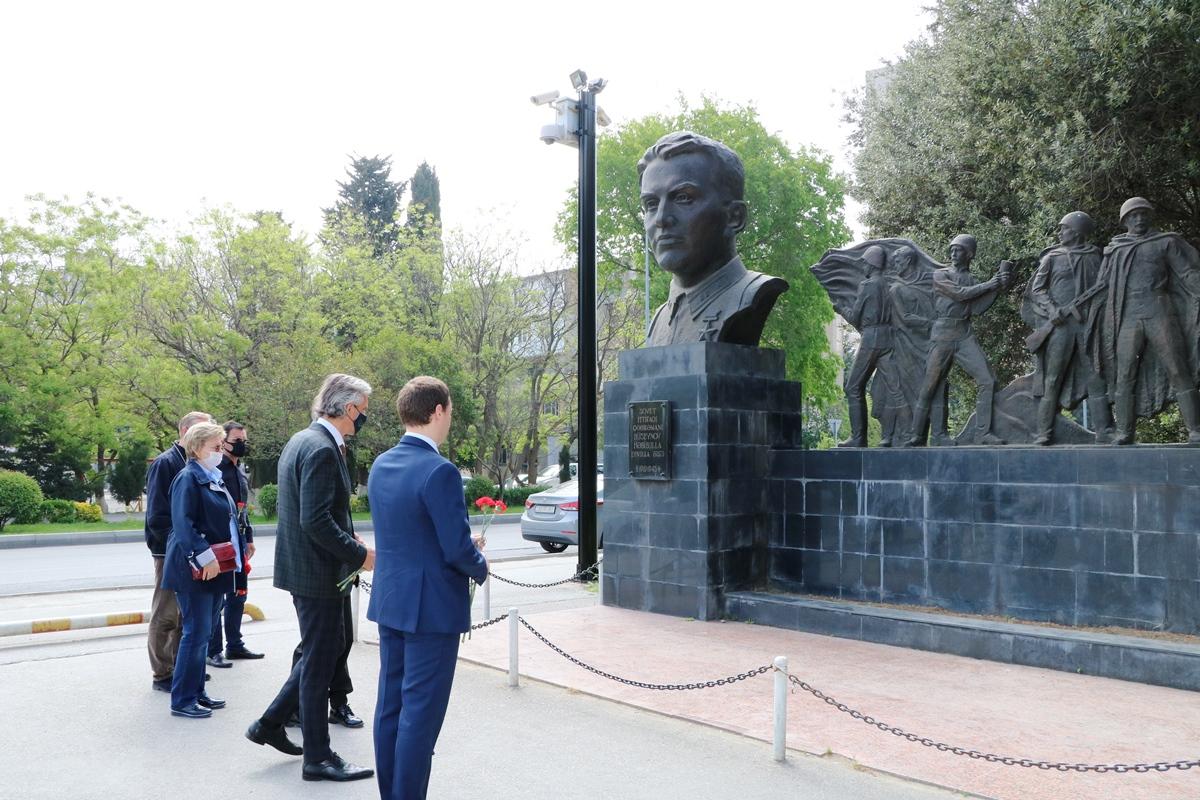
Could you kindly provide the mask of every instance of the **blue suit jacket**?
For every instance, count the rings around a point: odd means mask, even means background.
[[[230,521],[235,515],[224,492],[213,488],[213,480],[195,460],[189,460],[172,483],[169,493],[172,525],[166,548],[162,587],[178,592],[204,592],[222,594],[234,591],[234,573],[222,573],[208,581],[192,579],[190,559],[209,549],[212,544],[231,541]]]
[[[470,530],[460,474],[454,465],[418,438],[407,436],[373,462],[368,481],[368,494],[374,528],[376,559],[367,619],[398,631],[413,633],[462,633],[470,629],[469,579],[481,584],[488,574],[485,560],[470,540]]]

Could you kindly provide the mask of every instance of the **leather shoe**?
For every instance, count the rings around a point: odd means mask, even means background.
[[[171,692],[173,679],[171,678],[166,678],[159,680],[152,680],[152,689],[158,691],[169,693]]]
[[[285,722],[286,727],[301,727],[301,722],[299,716],[298,711],[294,711],[290,716],[286,723]]]
[[[331,753],[331,757],[321,762],[313,764],[305,763],[303,767],[302,778],[307,781],[329,780],[343,782],[371,778],[374,774],[374,770],[357,766],[344,760],[337,753]]]
[[[216,668],[232,668],[233,664],[225,659],[220,653],[214,655],[208,656],[206,660],[209,665]]]
[[[340,724],[348,728],[358,728],[363,727],[364,722],[361,718],[357,717],[347,704],[331,707],[329,718],[329,722]]]
[[[220,709],[226,707],[226,701],[222,699],[218,699],[210,697],[205,693],[202,693],[197,700],[198,705],[208,709]]]
[[[264,658],[264,654],[251,651],[243,647],[238,649],[227,649],[225,653],[225,658],[230,660],[237,659],[252,660]]]
[[[299,755],[303,754],[303,748],[290,740],[282,727],[271,727],[263,724],[262,720],[255,720],[245,734],[247,739],[259,745],[268,745],[285,754],[292,755]]]
[[[211,674],[210,674],[206,672],[205,675],[205,681],[207,681],[211,680]]]
[[[190,718],[204,718],[212,716],[212,711],[197,704],[193,704],[179,708],[171,707],[171,715],[176,716]]]

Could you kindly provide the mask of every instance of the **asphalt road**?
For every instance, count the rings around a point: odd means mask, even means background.
[[[153,565],[144,542],[20,548],[0,550],[0,597],[23,594],[109,588],[153,586]],[[495,564],[516,558],[546,556],[540,545],[520,539],[520,524],[491,525],[487,532],[487,555]],[[263,536],[256,540],[257,554],[252,560],[252,577],[269,578],[273,574],[274,536]],[[363,532],[362,537],[370,544],[373,540],[371,532]],[[567,554],[573,561],[576,557],[575,548],[568,548]]]

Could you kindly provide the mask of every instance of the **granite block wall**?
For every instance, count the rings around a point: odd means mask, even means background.
[[[770,453],[771,485],[783,484],[784,524],[770,547],[769,571],[771,588],[849,599],[936,606],[961,611],[1072,625],[1115,626],[1200,633],[1200,449],[1184,446],[1131,447],[856,449],[820,451],[787,450]]]
[[[604,422],[605,503],[600,521],[604,553],[604,596],[606,604],[708,620],[721,617],[726,591],[766,586],[770,543],[782,539],[786,486],[769,475],[771,446],[798,447],[801,433],[801,386],[784,379],[783,355],[778,351],[716,343],[699,343],[621,352],[618,380],[605,385]],[[672,405],[671,480],[633,480],[629,475],[627,403],[642,400],[669,401]]]

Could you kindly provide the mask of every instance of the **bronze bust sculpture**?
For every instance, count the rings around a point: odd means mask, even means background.
[[[655,311],[648,336],[647,347],[708,340],[758,346],[767,317],[780,294],[789,288],[783,279],[747,270],[736,252],[735,238],[747,225],[747,205],[744,200],[744,172],[740,158],[724,144],[684,130],[665,135],[648,150],[638,164],[646,237],[660,266],[673,275],[668,300]]]

